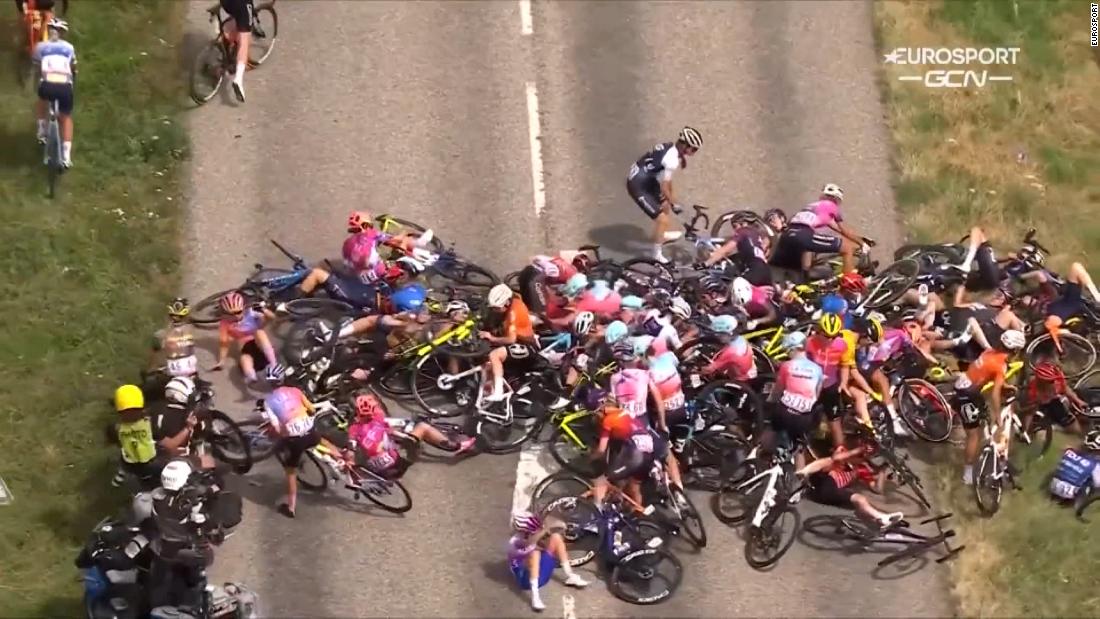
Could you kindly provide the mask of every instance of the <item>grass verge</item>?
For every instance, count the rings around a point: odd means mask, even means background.
[[[116,452],[104,445],[102,428],[114,413],[106,404],[117,384],[131,381],[145,358],[149,335],[163,317],[164,300],[176,289],[179,163],[187,154],[186,134],[178,119],[177,49],[186,2],[74,1],[68,19],[80,64],[76,92],[74,168],[62,177],[59,197],[52,201],[46,198],[46,174],[34,136],[32,88],[17,86],[22,33],[8,2],[0,51],[9,68],[0,77],[9,83],[0,90],[0,251],[0,314],[5,322],[0,342],[0,473],[12,492],[15,503],[0,509],[0,614],[7,616],[74,616],[80,614],[81,590],[72,561],[96,520],[117,510],[123,498],[110,490]]]
[[[1089,46],[1089,1],[943,0],[935,2],[876,2],[876,33],[881,53],[900,47],[1021,47],[1016,66],[990,66],[990,75],[1012,75],[1012,82],[990,82],[983,88],[932,89],[897,77],[942,67],[885,65],[884,89],[896,151],[896,196],[910,239],[916,242],[955,241],[973,225],[981,225],[1003,250],[1015,249],[1027,227],[1037,227],[1040,240],[1057,253],[1051,259],[1056,268],[1100,254],[1100,101],[1096,96],[1099,56]],[[1083,616],[1095,614],[1100,595],[1076,576],[1100,571],[1100,556],[1087,550],[1100,544],[1100,528],[1080,524],[1067,512],[1047,503],[1039,486],[1058,461],[1058,450],[1054,448],[1025,474],[1022,491],[1007,496],[1003,510],[990,520],[978,517],[972,495],[960,488],[958,463],[943,466],[937,479],[941,498],[958,516],[956,526],[967,548],[954,564],[954,591],[962,616]]]

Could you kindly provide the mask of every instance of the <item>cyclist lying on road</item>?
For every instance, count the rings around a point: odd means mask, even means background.
[[[1080,448],[1066,448],[1050,483],[1049,490],[1053,497],[1063,500],[1074,500],[1086,493],[1094,493],[1100,489],[1100,428],[1087,433]]]
[[[589,583],[573,571],[564,539],[561,532],[565,525],[552,527],[545,524],[537,515],[525,510],[513,514],[512,525],[514,533],[508,543],[508,559],[510,568],[519,586],[530,591],[532,610],[541,611],[545,609],[545,605],[541,599],[539,591],[551,578],[554,569],[560,566],[566,577],[564,585],[580,588],[586,587]]]
[[[877,507],[865,496],[852,490],[849,486],[857,479],[867,483],[870,488],[877,493],[881,493],[884,485],[886,468],[876,471],[865,461],[866,447],[861,446],[848,451],[842,447],[831,456],[815,460],[796,472],[796,475],[806,478],[811,487],[809,494],[810,498],[819,503],[853,509],[856,514],[872,520],[884,528],[901,520],[904,515],[900,512],[887,513]]]

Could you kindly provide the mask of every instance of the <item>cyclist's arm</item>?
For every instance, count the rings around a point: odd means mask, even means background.
[[[607,449],[610,439],[609,433],[602,433],[596,447],[592,454],[593,457],[597,457],[605,453]]]
[[[781,366],[777,373],[772,389],[768,396],[768,402],[775,402],[779,400],[785,388],[785,379],[786,373]],[[818,384],[818,392],[820,392],[820,381]]]
[[[993,379],[993,386],[991,390],[991,401],[992,405],[991,414],[994,415],[995,424],[999,419],[1002,402],[1002,390],[1005,384],[1003,372],[998,372]]]
[[[827,469],[834,464],[835,461],[833,457],[822,457],[808,464],[796,472],[796,474],[805,477],[807,477],[815,473],[823,471]]]
[[[851,375],[850,379],[854,382],[856,387],[868,393],[869,394],[874,392],[874,389],[871,387],[862,374],[857,368],[852,368],[850,371]]]
[[[675,195],[672,188],[671,177],[659,180],[660,190],[660,198],[662,202],[662,205],[666,204],[677,204]]]
[[[838,386],[839,384],[839,391],[848,393],[851,376],[851,368],[847,366],[841,366],[838,371],[839,379]]]
[[[1086,408],[1087,404],[1084,400],[1079,397],[1067,383],[1064,387],[1064,393],[1069,400],[1075,405],[1082,408]]]
[[[732,239],[727,241],[721,246],[715,249],[704,262],[707,267],[712,266],[738,251],[738,239]]]
[[[850,241],[857,244],[861,244],[862,240],[856,233],[838,221],[835,221],[829,224],[830,228]]]
[[[316,408],[314,404],[301,392],[301,402],[309,414],[312,415],[316,413]]]

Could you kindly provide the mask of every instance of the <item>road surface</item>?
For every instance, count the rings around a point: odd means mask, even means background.
[[[854,227],[891,248],[898,240],[889,184],[888,149],[877,87],[869,3],[692,3],[350,2],[280,2],[279,42],[268,64],[248,74],[246,105],[219,98],[191,114],[194,154],[187,236],[187,287],[192,299],[237,284],[254,262],[284,263],[266,238],[278,239],[311,259],[335,255],[343,236],[343,220],[352,209],[387,211],[434,227],[473,258],[503,273],[515,269],[528,255],[595,241],[620,254],[645,250],[649,223],[624,194],[624,173],[643,151],[689,124],[703,132],[704,148],[675,181],[682,197],[720,211],[737,206],[796,208],[814,198],[822,182],[837,182],[846,189],[845,215]],[[337,499],[302,497],[296,521],[273,511],[284,487],[280,472],[268,462],[243,483],[247,521],[219,553],[214,576],[243,581],[259,592],[268,616],[518,616],[529,611],[512,584],[503,557],[520,456],[480,456],[455,465],[419,463],[406,477],[415,505],[405,517],[355,511]],[[940,574],[930,566],[899,580],[872,579],[873,558],[825,553],[797,545],[770,574],[754,572],[745,565],[739,533],[721,526],[705,510],[712,543],[701,555],[684,552],[685,584],[668,603],[647,609],[615,601],[600,582],[575,595],[576,616],[931,616],[951,612]],[[220,407],[242,413],[256,397],[219,375]],[[543,593],[551,616],[560,616],[562,585],[554,583]],[[190,27],[196,36],[207,29],[202,3],[192,5]],[[539,474],[541,459],[525,456],[520,481]]]

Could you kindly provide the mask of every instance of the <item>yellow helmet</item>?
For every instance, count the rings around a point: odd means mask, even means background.
[[[168,313],[171,318],[180,319],[186,318],[190,312],[190,308],[186,299],[182,298],[176,298],[172,303],[167,306]]]
[[[822,315],[817,325],[826,336],[831,337],[836,336],[841,330],[843,325],[841,319],[837,314],[827,313]]]
[[[144,398],[142,390],[136,385],[129,384],[118,387],[115,392],[114,401],[115,401],[116,411],[121,412],[132,409],[140,409],[144,407]]]

